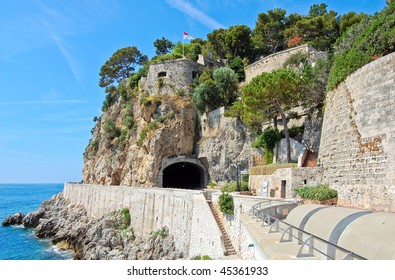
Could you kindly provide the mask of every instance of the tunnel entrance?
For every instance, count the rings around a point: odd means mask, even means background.
[[[166,167],[163,171],[163,188],[171,188],[192,189],[196,190],[197,189],[203,189],[205,184],[204,179],[204,170],[199,166],[195,164],[187,162],[177,162]]]

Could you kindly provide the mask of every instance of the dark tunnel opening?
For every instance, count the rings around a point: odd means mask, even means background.
[[[204,189],[204,172],[201,167],[191,163],[185,162],[176,163],[171,165],[167,167],[163,170],[163,187],[166,188],[195,189],[193,190],[200,189]]]

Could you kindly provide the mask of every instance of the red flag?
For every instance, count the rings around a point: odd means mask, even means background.
[[[183,32],[183,38],[186,39],[193,40],[194,38],[190,36],[187,32]]]

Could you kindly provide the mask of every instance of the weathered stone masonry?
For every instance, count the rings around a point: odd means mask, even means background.
[[[120,186],[87,185],[66,183],[64,189],[64,197],[73,204],[84,206],[90,218],[99,218],[106,214],[126,207],[129,209],[131,217],[131,224],[136,235],[146,235],[152,232],[167,226],[170,232],[174,237],[176,248],[184,252],[185,257],[193,257],[199,255],[207,255],[217,258],[223,257],[224,247],[221,232],[201,191],[193,191],[169,189],[124,187]]]
[[[288,58],[295,54],[300,53],[307,54],[309,58],[313,63],[322,58],[326,57],[326,54],[324,52],[320,52],[316,50],[311,46],[307,45],[304,45],[289,49],[284,51],[278,52],[268,56],[264,57],[256,62],[249,65],[245,67],[246,83],[250,82],[253,78],[265,72],[271,72],[275,70],[281,69]]]
[[[326,103],[319,156],[319,162],[323,169],[323,182],[329,184],[337,189],[339,193],[339,204],[349,206],[388,211],[395,211],[395,70],[395,52],[358,69],[334,90],[328,93]]]

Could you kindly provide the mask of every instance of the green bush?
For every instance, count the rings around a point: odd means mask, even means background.
[[[218,203],[220,207],[221,212],[227,215],[233,215],[234,213],[234,202],[233,197],[228,193],[224,192],[219,196],[218,201]]]
[[[304,132],[304,125],[300,125],[302,126],[293,126],[289,128],[288,127],[289,137],[291,137],[292,138]],[[281,130],[280,135],[281,138],[285,138],[285,134],[284,130]]]
[[[119,150],[123,151],[126,145],[127,141],[129,137],[129,130],[127,129],[123,129],[122,128],[121,133],[119,137],[119,144],[118,146]]]
[[[122,208],[121,214],[122,212],[124,223],[125,225],[129,226],[131,222],[131,218],[130,213],[128,208],[124,208],[123,210]]]
[[[372,17],[366,18],[359,23],[349,28],[347,32],[336,42],[334,60],[332,69],[329,76],[328,85],[329,90],[334,88],[356,70],[375,59],[382,56],[395,51],[395,4],[391,4],[383,10]]]
[[[202,256],[199,255],[199,256],[194,257],[193,261],[194,260],[213,260],[211,257],[206,255]]]
[[[153,232],[151,232],[151,236],[153,237],[157,237],[166,238],[168,236],[168,232],[167,228],[164,227],[164,228],[158,230]]]
[[[106,96],[104,102],[103,100],[102,111],[104,112],[114,104],[116,100],[116,96],[115,96],[114,92],[108,92]]]
[[[154,105],[159,106],[161,104],[162,100],[162,96],[160,95],[153,95],[143,94],[140,100],[140,104],[141,104],[145,106],[149,106],[153,104],[156,104]]]
[[[109,140],[111,140],[121,135],[121,131],[116,125],[113,119],[108,119],[104,122],[103,127],[105,137]]]
[[[229,181],[231,182],[227,182],[222,188],[222,192],[237,192],[237,182],[235,181]],[[240,191],[248,191],[248,181],[243,181],[243,180],[239,182],[240,184]]]
[[[274,148],[276,143],[280,140],[281,140],[281,136],[278,130],[273,128],[269,127],[262,132],[253,143],[252,145],[255,149],[257,147],[266,148],[272,151]]]
[[[321,201],[330,199],[334,198],[338,195],[336,190],[332,189],[327,185],[319,185],[314,187],[312,186],[307,186],[301,187],[294,189],[294,192],[302,198],[306,199],[317,200]]]
[[[295,67],[299,67],[301,63],[304,64],[308,61],[308,56],[306,53],[298,52],[286,59],[286,60],[283,65],[283,68],[285,68],[289,66]]]
[[[142,129],[142,131],[140,133],[139,140],[138,138],[137,144],[140,148],[142,146],[143,142],[150,131],[157,129],[160,125],[159,122],[155,121],[151,121],[153,122],[148,123],[148,125]]]

